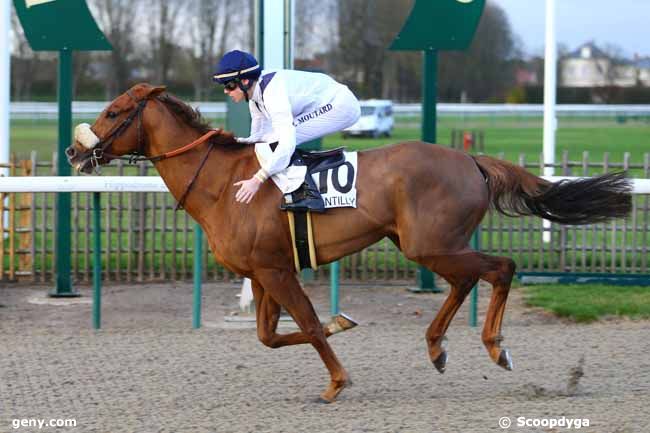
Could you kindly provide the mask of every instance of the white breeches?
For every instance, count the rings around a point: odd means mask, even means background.
[[[359,102],[352,92],[346,87],[342,87],[336,95],[331,103],[327,104],[319,109],[309,113],[303,113],[295,117],[294,122],[296,130],[296,143],[298,146],[303,143],[319,138],[332,133],[338,132],[356,123],[360,116],[360,106]]]

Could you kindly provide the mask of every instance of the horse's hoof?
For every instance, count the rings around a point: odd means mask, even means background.
[[[507,349],[502,349],[497,364],[503,368],[509,371],[512,371],[513,367],[513,363],[511,355],[509,350]]]
[[[345,380],[341,381],[331,382],[326,390],[319,396],[318,402],[328,404],[334,402],[337,397],[343,389],[349,387],[351,383],[349,376]]]
[[[357,322],[349,316],[341,312],[340,314],[332,318],[331,322],[324,327],[331,335],[351,329],[357,326],[359,322]]]
[[[325,392],[320,395],[318,401],[319,403],[328,404],[333,403],[338,395],[342,391],[343,387],[341,387],[335,390],[333,390],[329,389]]]
[[[446,365],[448,357],[446,351],[443,351],[433,362],[434,366],[442,375],[445,371]]]

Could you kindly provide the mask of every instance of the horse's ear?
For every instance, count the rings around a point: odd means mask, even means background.
[[[166,91],[166,86],[152,86],[148,91],[146,95],[149,98],[157,96]]]
[[[135,85],[130,89],[130,97],[139,100],[146,99],[152,97],[154,97],[167,90],[165,86],[153,86],[147,83],[143,82]]]

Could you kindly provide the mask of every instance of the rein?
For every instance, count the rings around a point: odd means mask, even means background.
[[[128,90],[127,95],[131,97],[138,105],[134,111],[120,124],[114,130],[110,131],[106,138],[100,140],[92,150],[91,160],[94,167],[99,167],[99,160],[106,156],[112,159],[126,160],[131,164],[142,161],[146,161],[157,162],[161,160],[179,155],[201,144],[217,133],[221,132],[221,129],[212,130],[203,135],[196,140],[180,148],[158,155],[150,157],[144,156],[144,150],[145,142],[142,131],[142,113],[149,99],[137,100]],[[138,121],[138,141],[137,150],[133,153],[127,156],[113,154],[106,152],[115,139],[122,135],[132,123],[137,115]]]
[[[127,116],[123,122],[109,132],[106,138],[99,141],[92,150],[91,157],[91,164],[96,168],[100,167],[100,162],[105,156],[114,159],[127,160],[129,164],[134,164],[141,161],[147,161],[156,162],[182,154],[198,146],[223,130],[214,128],[192,142],[177,149],[163,153],[159,155],[148,157],[144,155],[145,142],[142,129],[142,113],[149,99],[148,97],[138,101],[129,91],[125,92],[138,104],[135,110]],[[138,118],[137,128],[138,142],[136,151],[128,156],[117,155],[106,152],[116,138],[120,137],[129,127],[136,117]],[[214,147],[214,143],[210,142],[206,153],[203,157],[199,166],[192,179],[188,184],[177,204],[175,210],[183,209],[183,205],[185,200]]]

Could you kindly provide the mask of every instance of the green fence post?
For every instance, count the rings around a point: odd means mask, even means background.
[[[436,143],[437,61],[438,50],[465,50],[470,44],[479,22],[486,0],[433,1],[429,0],[415,0],[412,9],[401,30],[392,43],[390,49],[395,50],[415,50],[424,52],[424,60],[422,114],[422,138],[425,142]],[[435,287],[433,275],[426,267],[418,266],[418,287],[411,291],[418,292],[442,292],[439,288]]]
[[[55,234],[56,254],[56,286],[49,296],[56,297],[74,297],[81,295],[72,288],[70,272],[71,265],[71,223],[70,219],[71,197],[71,192],[61,192],[56,194],[56,230]],[[57,176],[69,176],[72,171],[65,154],[65,149],[71,143],[72,105],[72,51],[67,49],[61,49],[59,53],[58,88],[58,109],[59,113],[57,159]]]
[[[201,285],[202,281],[202,255],[203,233],[199,224],[195,222],[194,233],[194,273],[193,277],[194,281],[193,302],[193,328],[197,329],[201,327],[201,313],[202,293],[202,289]]]
[[[471,292],[470,314],[469,319],[469,325],[476,328],[477,324],[478,295],[478,282],[473,288]],[[470,243],[471,248],[476,251],[479,251],[480,247],[479,237],[480,235],[480,231],[478,227],[473,234]]]
[[[59,51],[58,80],[58,102],[59,116],[58,121],[57,176],[69,176],[71,171],[65,155],[65,148],[71,144],[72,104],[72,82],[73,78],[72,55],[73,50],[111,50],[112,46],[98,27],[85,0],[33,1],[13,0],[14,8],[23,28],[25,37],[33,51]],[[49,296],[60,297],[80,296],[72,288],[70,272],[71,253],[70,242],[70,215],[71,193],[57,193],[55,218],[56,222],[55,244],[56,254],[56,286]]]
[[[101,263],[101,237],[100,214],[101,209],[100,194],[99,192],[94,192],[92,197],[93,207],[93,295],[92,318],[94,329],[101,329],[101,274],[102,270]]]
[[[330,269],[330,312],[332,317],[333,317],[339,314],[339,261],[331,262]]]
[[[438,55],[437,50],[433,49],[424,50],[423,92],[422,109],[421,132],[423,141],[431,143],[436,143],[436,129],[437,115],[436,111],[437,95],[437,59]],[[435,285],[434,275],[430,270],[419,264],[417,271],[417,286],[409,290],[416,293],[442,293],[443,291]]]

